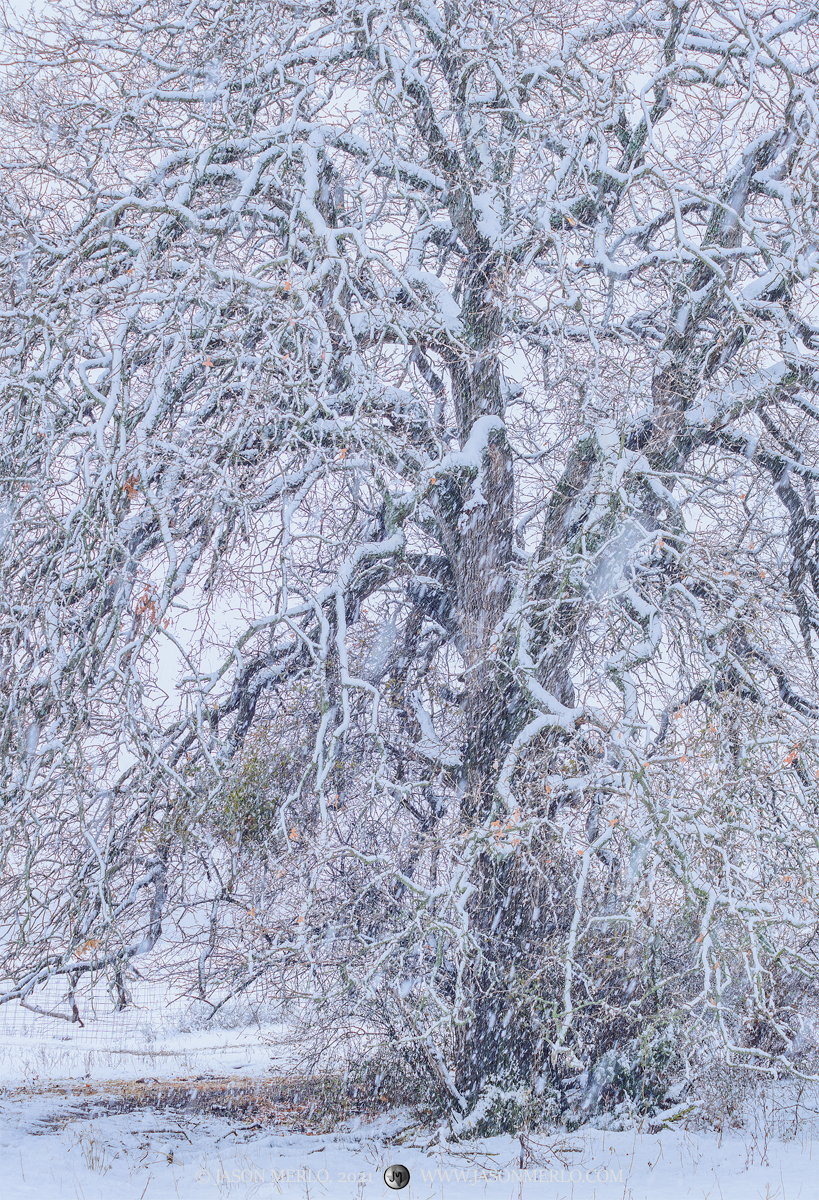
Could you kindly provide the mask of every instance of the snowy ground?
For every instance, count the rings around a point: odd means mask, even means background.
[[[535,1139],[525,1171],[520,1170],[520,1143],[510,1138],[494,1138],[454,1151],[425,1150],[416,1137],[400,1145],[385,1145],[401,1124],[399,1117],[341,1130],[330,1136],[243,1129],[231,1120],[205,1120],[159,1110],[88,1117],[73,1098],[28,1097],[1,1101],[0,1170],[5,1200],[67,1196],[88,1200],[209,1200],[214,1197],[367,1198],[392,1196],[381,1178],[385,1165],[399,1161],[411,1170],[411,1183],[401,1195],[408,1200],[544,1197],[570,1200],[680,1200],[685,1197],[720,1200],[795,1200],[817,1196],[817,1160],[810,1142],[754,1144],[735,1136],[722,1138],[665,1131],[658,1136],[591,1131],[576,1135]]]
[[[441,1148],[410,1128],[407,1113],[372,1119],[365,1113],[342,1121],[327,1111],[306,1117],[285,1101],[243,1109],[246,1097],[265,1093],[270,1081],[286,1073],[285,1053],[270,1046],[272,1029],[193,1029],[140,1016],[87,1028],[8,1014],[0,1025],[0,1188],[4,1200],[57,1200],[209,1200],[214,1197],[363,1200],[400,1194],[403,1200],[541,1200],[808,1200],[819,1195],[819,1144],[808,1131],[785,1141],[771,1137],[769,1120],[754,1120],[744,1134],[718,1135],[669,1130],[655,1134],[584,1129],[576,1133],[532,1138],[523,1157],[520,1141],[506,1137]],[[398,1194],[384,1186],[383,1170],[390,1163],[402,1163],[412,1172],[409,1188]]]

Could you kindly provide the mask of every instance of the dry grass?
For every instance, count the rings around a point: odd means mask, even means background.
[[[335,1131],[347,1121],[371,1122],[387,1109],[384,1098],[346,1087],[337,1079],[272,1078],[200,1075],[167,1079],[148,1077],[132,1080],[111,1080],[69,1084],[59,1083],[44,1087],[10,1089],[4,1094],[7,1100],[51,1097],[70,1102],[66,1110],[39,1124],[42,1131],[85,1117],[149,1110],[226,1119],[245,1129],[264,1128],[286,1128],[290,1131],[308,1134],[323,1134]]]

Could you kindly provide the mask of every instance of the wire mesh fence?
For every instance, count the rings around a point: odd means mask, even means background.
[[[74,997],[78,1019],[74,1019],[67,1001],[66,987],[57,981],[51,981],[22,1003],[14,1001],[0,1007],[0,1040],[33,1039],[41,1041],[73,1042],[82,1045],[117,1048],[146,1046],[175,1029],[183,1029],[190,1002],[170,999],[167,984],[154,981],[138,982],[130,988],[130,1002],[121,1009],[111,995],[105,982],[90,984],[76,990]]]
[[[103,979],[83,982],[70,994],[64,980],[51,980],[28,997],[23,1004],[15,1000],[0,1006],[0,1047],[7,1062],[19,1051],[30,1058],[37,1047],[71,1051],[71,1058],[92,1051],[102,1054],[101,1061],[113,1063],[121,1056],[175,1057],[256,1045],[262,1049],[281,1016],[277,1003],[263,988],[251,989],[236,1002],[222,1008],[212,1017],[213,1007],[180,992],[179,980],[161,976],[129,980],[126,1006],[121,1006],[121,996]]]

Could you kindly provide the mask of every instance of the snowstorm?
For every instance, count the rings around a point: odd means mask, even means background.
[[[795,1200],[816,1190],[811,1151],[819,1116],[819,11],[799,0],[515,0],[55,0],[0,8],[0,1168],[4,1196],[185,1200],[221,1196],[473,1198]]]

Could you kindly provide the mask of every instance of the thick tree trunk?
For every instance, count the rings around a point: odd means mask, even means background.
[[[509,604],[512,585],[515,485],[511,449],[504,429],[491,431],[482,462],[480,502],[460,511],[455,538],[455,574],[461,651],[464,661],[466,742],[461,779],[461,818],[464,832],[487,823],[495,812],[498,767],[516,732],[517,693],[499,654],[503,632],[500,624]],[[457,1054],[457,1087],[471,1109],[488,1081],[510,1077],[527,1042],[526,1021],[515,1010],[511,992],[523,929],[519,907],[521,889],[515,885],[515,863],[484,853],[480,859],[476,887],[468,906],[470,925],[481,952],[467,981],[474,1019],[462,1032]],[[503,416],[502,382],[497,355],[498,311],[485,300],[492,279],[484,266],[475,272],[464,294],[464,318],[475,349],[472,360],[451,362],[450,367],[461,445],[468,439],[474,422],[485,415]]]

